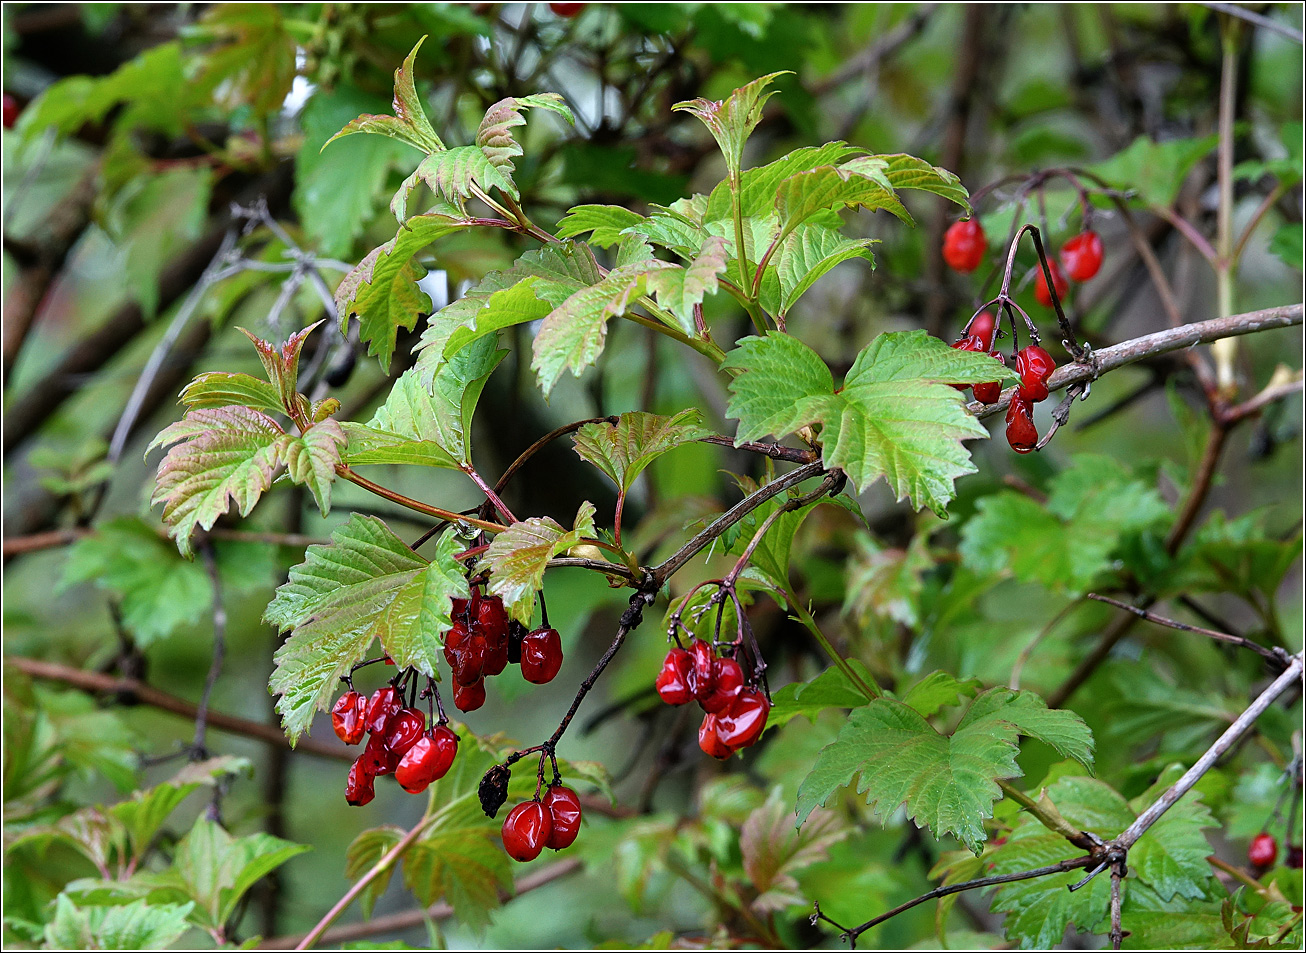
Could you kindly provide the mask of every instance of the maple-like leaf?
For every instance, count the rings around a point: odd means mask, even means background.
[[[712,434],[702,423],[702,415],[697,409],[689,408],[669,417],[641,412],[621,414],[616,425],[605,422],[584,424],[573,437],[575,451],[581,458],[593,464],[612,480],[623,493],[629,490],[640,473],[659,456],[674,448]]]
[[[375,133],[404,141],[427,153],[438,152],[445,148],[426,116],[415,87],[414,70],[415,58],[426,38],[422,36],[396,71],[393,104],[395,116],[363,115],[350,122],[323,145],[323,149],[338,138],[357,133]]]
[[[650,273],[647,281],[648,289],[655,294],[659,305],[668,310],[676,317],[682,330],[691,335],[697,334],[693,313],[694,307],[701,304],[706,296],[716,294],[718,287],[718,276],[725,272],[729,258],[728,252],[729,242],[723,237],[710,235],[705,238],[697,256],[682,269],[664,269]]]
[[[713,101],[702,98],[675,104],[672,109],[688,112],[702,121],[717,142],[724,156],[729,177],[735,180],[739,178],[744,143],[762,118],[762,109],[769,98],[778,91],[766,89],[776,77],[791,72],[786,70],[771,73],[735,90],[724,101]]]
[[[593,520],[595,507],[587,501],[580,506],[572,530],[566,530],[551,517],[533,517],[515,523],[492,540],[486,553],[477,566],[477,571],[490,571],[489,591],[501,597],[510,615],[525,624],[530,626],[536,594],[542,587],[544,573],[549,560],[574,546],[584,537],[593,537],[596,531]]]
[[[563,239],[574,238],[589,233],[588,244],[596,247],[607,248],[622,241],[623,231],[644,221],[645,217],[621,206],[584,204],[570,208],[559,223],[556,232],[557,237]]]
[[[752,909],[760,913],[777,912],[790,906],[808,903],[799,888],[797,873],[828,858],[829,848],[851,833],[851,829],[835,812],[819,811],[800,829],[795,829],[777,788],[763,805],[750,813],[740,829],[739,847],[744,870],[750,885],[758,894],[751,902]]]
[[[513,159],[523,154],[522,148],[516,141],[512,133],[513,128],[525,125],[526,120],[522,114],[524,108],[543,109],[554,112],[570,124],[574,125],[574,118],[563,97],[555,93],[540,93],[522,97],[507,97],[490,106],[483,118],[476,135],[476,144],[483,152],[490,163],[510,176],[514,169]]]
[[[453,148],[429,154],[403,182],[391,202],[392,211],[401,223],[405,221],[408,197],[419,181],[424,182],[435,195],[461,210],[466,199],[474,195],[474,186],[484,191],[495,189],[517,200],[519,192],[510,177],[490,160],[482,149],[473,145]]]
[[[156,446],[171,446],[158,468],[151,504],[164,503],[163,517],[183,556],[191,553],[190,539],[197,525],[208,531],[233,502],[242,516],[247,516],[261,495],[269,488],[278,464],[285,434],[274,420],[257,410],[241,406],[190,409],[182,420],[167,427],[151,442],[146,454]]]
[[[329,418],[316,424],[299,436],[285,435],[281,452],[289,476],[294,483],[307,486],[319,506],[321,514],[325,517],[330,509],[332,487],[336,477],[336,466],[341,463],[343,450],[347,442],[346,434],[340,423]]]

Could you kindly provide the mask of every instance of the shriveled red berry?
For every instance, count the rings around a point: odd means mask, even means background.
[[[585,7],[587,3],[574,2],[572,3],[549,3],[549,9],[556,15],[563,18],[572,18],[579,14]]]
[[[408,792],[416,794],[424,791],[429,784],[443,777],[452,765],[457,751],[458,736],[445,725],[437,725],[415,743],[404,755],[395,770],[396,781]]]
[[[372,694],[368,704],[366,726],[367,730],[373,733],[384,734],[389,721],[403,706],[398,691],[392,686],[385,686]]]
[[[1010,446],[1018,453],[1024,454],[1033,451],[1040,437],[1032,420],[1030,404],[1021,399],[1018,394],[1013,396],[1007,411],[1005,432]]]
[[[510,857],[520,862],[528,862],[539,856],[553,830],[549,813],[538,801],[528,801],[514,807],[504,821],[501,833],[504,846]]]
[[[745,680],[741,666],[735,659],[719,657],[714,660],[712,686],[706,697],[700,699],[700,705],[706,712],[719,715],[732,707],[736,702],[744,688]]]
[[[693,661],[689,652],[680,648],[671,648],[655,681],[656,690],[664,702],[671,705],[683,705],[694,699],[694,694],[689,685],[690,672],[693,666]]]
[[[724,743],[720,738],[717,730],[718,716],[706,713],[699,730],[698,737],[699,744],[702,751],[712,757],[722,760],[728,759],[734,753],[734,749]]]
[[[1096,275],[1100,269],[1103,259],[1103,244],[1096,232],[1089,230],[1070,238],[1060,250],[1059,257],[1066,274],[1070,279],[1079,282],[1088,281]]]
[[[973,218],[965,221],[959,221],[950,226],[945,233],[942,253],[945,261],[952,269],[961,273],[968,273],[976,269],[982,263],[987,245],[986,236],[978,220]]]
[[[346,745],[354,745],[360,742],[366,729],[366,717],[368,705],[366,697],[351,689],[340,696],[332,708],[332,722],[335,733]]]
[[[454,685],[453,700],[455,705],[460,711],[467,712],[479,709],[484,703],[487,698],[483,679],[467,685]]]
[[[563,659],[563,655],[559,633],[554,628],[540,628],[529,633],[522,639],[520,665],[523,677],[528,681],[537,684],[545,684],[552,680],[560,669]]]
[[[694,639],[689,648],[692,664],[690,671],[688,684],[695,697],[701,700],[711,693],[712,683],[713,665],[715,658],[711,644],[701,639]]]
[[[426,717],[420,710],[413,708],[405,708],[392,717],[387,727],[383,742],[386,748],[401,758],[422,736],[426,728]]]
[[[553,850],[567,849],[575,841],[579,831],[581,820],[581,806],[578,796],[571,788],[561,785],[554,785],[548,789],[542,800],[542,805],[550,815],[551,831],[544,845]]]
[[[765,728],[771,706],[764,693],[755,689],[745,689],[739,696],[732,707],[726,712],[717,716],[716,727],[716,735],[722,743],[734,750],[750,746],[756,742]]]
[[[988,351],[993,345],[995,326],[995,320],[993,314],[987,311],[981,311],[972,320],[966,330],[966,337],[977,338],[981,346],[976,350]]]
[[[486,647],[482,668],[482,677],[488,677],[499,675],[506,669],[509,659],[509,640],[506,630],[497,640],[492,642],[487,636]]]
[[[1273,865],[1277,857],[1277,843],[1274,837],[1268,833],[1263,832],[1256,835],[1249,844],[1248,855],[1249,862],[1253,867],[1267,868]]]
[[[481,631],[480,633],[490,640],[492,635],[496,638],[501,634],[506,635],[509,624],[509,619],[501,598],[495,595],[489,595],[478,600],[473,613],[476,625]]]
[[[1045,307],[1053,308],[1053,301],[1041,266],[1036,265],[1034,291],[1036,301]],[[1054,260],[1048,260],[1048,270],[1052,273],[1053,286],[1058,299],[1064,299],[1069,289],[1069,285],[1058,263]]]
[[[456,684],[470,684],[482,677],[487,649],[486,640],[463,623],[456,621],[445,636],[444,653],[446,660],[449,664]]]
[[[1021,380],[1017,393],[1025,401],[1032,404],[1037,403],[1047,398],[1049,391],[1046,383],[1058,365],[1049,353],[1040,346],[1031,344],[1016,353],[1014,367]]]
[[[990,382],[974,385],[973,392],[975,399],[986,404],[993,404],[1000,398],[1002,387],[1001,382]],[[989,351],[989,355],[1005,365],[1005,355],[998,351]]]
[[[374,799],[374,783],[372,774],[364,769],[363,764],[364,758],[360,757],[349,769],[346,782],[346,799],[348,804],[352,806],[362,806]]]
[[[392,773],[400,760],[399,756],[385,746],[382,734],[378,733],[371,734],[359,760],[364,771],[373,776],[382,776]]]

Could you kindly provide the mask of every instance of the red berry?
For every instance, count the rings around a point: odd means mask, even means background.
[[[487,637],[482,669],[482,677],[489,677],[501,674],[507,666],[509,659],[509,640],[506,630],[497,641],[490,641]]]
[[[346,784],[346,801],[352,806],[362,806],[374,799],[374,788],[373,775],[364,768],[364,756],[354,762],[348,772]]]
[[[426,728],[426,718],[420,710],[412,708],[404,708],[389,721],[383,740],[384,746],[394,754],[401,757],[421,738]]]
[[[561,785],[556,785],[549,788],[543,798],[542,803],[549,815],[551,823],[551,831],[546,840],[545,846],[554,850],[562,850],[572,845],[578,835],[581,819],[581,806],[578,796],[571,788]]]
[[[1006,435],[1011,448],[1021,454],[1032,452],[1038,442],[1039,436],[1031,416],[1031,406],[1016,394],[1012,398],[1006,414]]]
[[[715,658],[711,644],[701,639],[694,639],[689,650],[691,656],[692,664],[689,675],[688,685],[696,698],[701,700],[711,693],[713,668]]]
[[[1103,246],[1100,237],[1093,231],[1089,230],[1074,236],[1065,243],[1059,253],[1060,261],[1068,277],[1072,280],[1079,282],[1087,281],[1094,277],[1100,269],[1103,259]]]
[[[706,697],[700,699],[700,705],[706,712],[719,715],[732,707],[736,702],[744,688],[745,678],[741,667],[736,660],[729,658],[716,658],[713,664],[712,688]]]
[[[520,862],[527,862],[539,856],[552,831],[551,819],[547,810],[537,801],[529,801],[518,805],[507,815],[502,827],[502,838],[505,849],[511,858]]]
[[[3,127],[6,129],[11,129],[15,126],[21,111],[16,99],[8,93],[3,93]]]
[[[549,9],[556,15],[563,18],[572,18],[581,12],[585,7],[586,3],[549,3]]]
[[[560,669],[563,657],[559,633],[554,628],[540,628],[529,633],[522,639],[520,665],[523,677],[528,681],[537,684],[545,684],[552,680]]]
[[[1292,869],[1302,869],[1303,865],[1303,846],[1299,844],[1297,845],[1288,845],[1286,852],[1285,864]]]
[[[383,736],[379,733],[372,733],[359,760],[362,770],[373,776],[382,776],[393,773],[401,757],[385,746]]]
[[[460,711],[467,712],[479,709],[485,703],[486,695],[483,678],[467,685],[454,685],[453,700],[455,705]]]
[[[404,755],[395,770],[396,781],[408,792],[416,794],[424,791],[429,784],[443,777],[451,767],[457,751],[458,736],[445,725],[437,725],[417,741]]]
[[[722,760],[728,759],[733,753],[733,749],[727,745],[719,738],[717,730],[718,716],[706,713],[699,731],[698,739],[701,750],[710,756]]]
[[[360,742],[366,729],[366,716],[368,705],[367,698],[352,689],[343,694],[332,707],[332,722],[334,731],[341,740],[348,745],[354,745]]]
[[[398,691],[392,686],[386,686],[374,692],[369,701],[367,712],[366,727],[369,732],[383,735],[390,719],[403,707]]]
[[[1253,867],[1267,868],[1273,865],[1277,857],[1277,844],[1275,838],[1265,831],[1256,835],[1251,841],[1248,851],[1248,860]]]
[[[966,337],[977,338],[981,345],[977,350],[987,351],[993,346],[995,323],[994,317],[990,312],[982,311],[973,318],[966,330]]]
[[[1001,382],[990,382],[974,385],[973,392],[975,399],[986,404],[993,404],[1000,398],[1002,387]],[[989,355],[1005,365],[1005,357],[1000,351],[990,351]]]
[[[721,742],[732,749],[737,749],[750,746],[756,742],[765,728],[771,706],[764,693],[755,689],[749,689],[742,692],[732,707],[725,713],[717,716],[716,733]]]
[[[942,253],[945,261],[952,269],[961,273],[968,273],[974,270],[982,263],[987,244],[985,234],[978,220],[973,218],[965,221],[959,221],[950,226],[945,233]]]
[[[1047,399],[1048,393],[1047,381],[1057,366],[1055,361],[1047,351],[1038,345],[1030,345],[1015,353],[1015,369],[1022,381],[1017,393],[1025,401],[1031,404]]]
[[[1034,291],[1035,299],[1045,307],[1053,308],[1053,301],[1048,289],[1042,266],[1035,266],[1036,273]],[[1055,260],[1048,260],[1048,268],[1052,275],[1054,289],[1058,299],[1064,299],[1069,289],[1068,283],[1060,267]]]
[[[506,636],[509,624],[509,619],[500,596],[491,595],[478,600],[474,612],[475,625],[480,629],[480,633],[489,641],[493,641],[502,636]]]
[[[689,685],[690,673],[694,663],[689,652],[680,648],[672,648],[666,657],[655,683],[657,691],[662,700],[670,705],[683,705],[694,699],[694,694]]]
[[[455,683],[465,685],[476,681],[482,677],[488,647],[485,639],[478,634],[474,634],[467,625],[456,621],[445,636],[444,655],[450,666]]]

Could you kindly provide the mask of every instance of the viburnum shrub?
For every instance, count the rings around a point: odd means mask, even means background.
[[[700,706],[699,748],[713,759],[749,758],[769,727],[831,707],[854,709],[797,789],[797,825],[820,830],[829,813],[812,814],[860,775],[857,790],[883,818],[904,805],[917,824],[958,839],[978,860],[941,859],[951,881],[1025,868],[1032,838],[1066,839],[1084,853],[1047,874],[1111,869],[1118,882],[1129,850],[1148,832],[1137,817],[1177,776],[1126,796],[1082,774],[1093,767],[1094,738],[1081,717],[1016,688],[989,688],[939,672],[891,692],[826,638],[790,579],[789,550],[801,523],[822,504],[865,522],[855,497],[883,478],[894,499],[945,518],[958,478],[977,471],[966,442],[989,436],[978,415],[1006,411],[1006,439],[1019,454],[1043,448],[1101,368],[1060,303],[1068,287],[1034,224],[1013,227],[997,295],[979,305],[954,345],[920,330],[883,332],[858,348],[840,381],[820,354],[786,327],[793,307],[839,264],[872,265],[874,240],[849,233],[848,211],[885,212],[909,226],[908,194],[974,211],[956,175],[909,155],[881,155],[838,141],[798,149],[761,167],[744,167],[744,148],[780,73],[761,77],[718,101],[698,98],[673,107],[701,121],[721,150],[726,177],[711,190],[639,212],[615,205],[576,205],[550,233],[531,220],[515,180],[521,128],[541,114],[572,123],[565,100],[549,92],[509,97],[490,106],[468,144],[445,144],[428,120],[414,83],[415,48],[395,75],[394,115],[360,115],[334,136],[388,135],[423,153],[391,202],[397,232],[344,277],[333,295],[338,321],[388,370],[402,329],[422,328],[415,366],[399,375],[370,419],[342,420],[340,400],[299,393],[299,357],[316,325],[275,343],[249,335],[266,375],[205,372],[181,393],[187,412],[150,445],[165,448],[152,497],[183,555],[232,507],[247,516],[278,481],[304,487],[326,516],[342,479],[433,521],[433,529],[410,543],[379,517],[355,512],[305,555],[267,607],[265,619],[286,634],[269,681],[284,730],[293,743],[328,709],[336,736],[363,749],[340,782],[348,804],[366,808],[386,774],[408,793],[427,792],[432,807],[409,835],[370,832],[351,849],[351,871],[369,882],[422,834],[444,822],[442,784],[474,775],[481,808],[491,818],[514,800],[498,834],[507,856],[524,863],[582,839],[583,791],[609,789],[603,768],[559,758],[559,747],[585,697],[662,592],[672,593],[662,626],[669,652],[644,685],[670,706]],[[666,416],[633,410],[544,432],[498,475],[487,473],[471,444],[478,400],[518,333],[531,334],[529,367],[545,400],[566,376],[581,377],[601,358],[613,321],[635,323],[710,361],[724,386],[733,435],[713,434],[696,406]],[[656,562],[622,530],[624,509],[635,480],[655,461],[693,443],[722,445],[766,459],[763,481],[737,476],[741,501],[690,526]],[[584,500],[570,519],[512,511],[504,498],[521,466],[552,440],[564,440],[617,491],[610,515]],[[549,623],[545,592],[555,570],[586,570],[632,592],[609,649],[598,657],[562,653],[563,635]],[[485,684],[515,665],[527,684],[565,680],[577,690],[552,733],[521,749],[450,720],[446,703],[495,724]],[[421,284],[428,247],[484,230],[506,231],[535,245],[434,312]],[[833,667],[810,684],[773,691],[748,608],[768,596],[828,654]],[[430,467],[462,474],[479,501],[470,507],[413,499],[367,475],[374,466]],[[1061,815],[1011,787],[1020,737],[1038,739],[1061,762],[1052,784]],[[1010,288],[1026,232],[1034,245],[1035,297],[1054,310],[1064,360],[1059,366]],[[978,269],[989,247],[976,217],[949,227],[942,255],[960,273]],[[711,546],[735,558],[726,574],[677,590],[675,575]],[[1061,253],[1074,280],[1088,280],[1101,264],[1101,243],[1087,230]],[[1170,902],[1192,877],[1169,888],[1153,880],[1123,901],[1130,916]],[[985,823],[1004,794],[1032,813],[1003,817],[1010,837],[989,843]],[[1081,517],[1077,509],[1021,499],[1011,510],[1049,521]],[[1068,387],[1040,440],[1033,405]],[[1024,527],[994,510],[970,520],[996,519],[995,548]],[[1205,854],[1185,840],[1183,864],[1205,870]],[[1107,915],[1107,898],[1096,885],[1091,893],[1094,924]],[[555,14],[572,17],[583,4],[552,4]],[[1191,807],[1180,822],[1199,830],[1203,819]],[[747,321],[753,332],[735,341],[733,320]],[[1070,848],[1043,850],[1051,864]],[[354,685],[382,673],[369,692]],[[794,823],[776,811],[775,830]],[[1002,893],[1008,911],[1024,902]]]

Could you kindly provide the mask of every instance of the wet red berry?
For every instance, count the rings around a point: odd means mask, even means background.
[[[680,648],[671,648],[655,681],[656,690],[664,702],[671,705],[683,705],[694,699],[694,694],[689,685],[690,673],[694,663],[689,652]]]
[[[443,777],[452,765],[457,751],[458,741],[457,735],[445,725],[438,725],[423,736],[405,753],[395,770],[396,781],[406,790],[413,794],[422,793],[430,783]]]
[[[581,820],[581,806],[578,796],[571,788],[561,785],[556,785],[549,788],[542,800],[542,804],[550,816],[551,829],[544,846],[554,850],[560,850],[569,847],[575,841],[579,831]]]
[[[397,756],[402,757],[422,736],[426,728],[426,717],[419,709],[405,708],[392,717],[387,726],[383,741],[385,747]]]
[[[586,3],[549,3],[549,9],[556,15],[563,18],[572,18],[579,14],[585,7]]]
[[[343,694],[336,702],[332,709],[332,722],[335,733],[346,745],[354,745],[360,742],[366,729],[366,716],[368,705],[367,698],[352,689]]]
[[[1041,266],[1035,265],[1035,272],[1034,295],[1037,302],[1045,307],[1053,308],[1053,302]],[[1064,299],[1069,289],[1068,283],[1058,263],[1054,260],[1048,260],[1048,268],[1052,275],[1054,289],[1058,299]]]
[[[978,220],[973,218],[969,220],[956,222],[948,228],[945,234],[942,253],[945,261],[952,269],[961,273],[968,273],[974,270],[982,263],[987,245],[986,236]]]
[[[699,700],[701,706],[706,712],[719,715],[733,706],[743,690],[745,681],[742,669],[738,662],[730,658],[716,658],[713,664],[712,688],[708,694]]]
[[[1060,262],[1069,278],[1078,282],[1088,281],[1096,275],[1100,269],[1103,259],[1103,246],[1100,237],[1093,231],[1089,230],[1072,237],[1063,246],[1059,254]]]
[[[764,693],[754,689],[748,689],[743,691],[730,709],[716,718],[716,734],[721,742],[733,750],[750,746],[756,742],[765,728],[771,706]]]
[[[1048,352],[1040,346],[1031,344],[1016,353],[1014,367],[1022,382],[1017,392],[1021,399],[1031,404],[1040,402],[1048,397],[1047,381],[1056,368],[1056,362]]]
[[[722,760],[728,759],[733,753],[733,749],[721,740],[717,731],[718,715],[706,714],[700,727],[698,737],[699,745],[702,751],[712,757]]]
[[[715,658],[711,644],[701,639],[694,639],[690,646],[689,652],[691,657],[692,664],[689,675],[689,686],[695,697],[701,699],[705,697],[710,693],[712,686],[713,665]]]
[[[523,677],[528,681],[537,684],[545,684],[552,680],[560,669],[563,659],[563,655],[559,633],[554,628],[540,628],[529,633],[522,639],[520,665]]]
[[[347,775],[346,788],[346,801],[352,806],[362,806],[374,799],[374,786],[373,775],[363,767],[364,757],[360,757],[351,767]]]
[[[489,640],[496,640],[500,636],[506,636],[509,624],[509,618],[500,597],[493,595],[482,597],[476,604],[473,616],[475,620],[475,624],[483,635]]]
[[[460,711],[467,712],[479,709],[484,703],[487,698],[483,679],[467,685],[454,685],[453,700],[455,705]]]
[[[1253,867],[1267,868],[1273,865],[1277,857],[1278,850],[1275,838],[1265,831],[1256,835],[1249,844],[1248,855],[1249,862]]]
[[[528,801],[514,807],[504,821],[501,833],[504,846],[510,857],[520,862],[527,862],[538,857],[551,833],[551,819],[547,810],[537,801]]]
[[[993,314],[987,311],[980,311],[972,320],[966,330],[966,336],[977,339],[982,346],[976,350],[988,351],[992,346],[994,338],[995,322]]]
[[[392,686],[385,686],[372,694],[368,704],[366,723],[367,730],[373,733],[384,734],[389,721],[403,706],[397,690]]]
[[[986,404],[993,404],[1000,398],[1002,387],[1001,382],[991,382],[974,385],[973,392],[975,399]],[[989,356],[994,358],[1005,365],[1005,355],[996,350],[989,352]]]
[[[1018,394],[1013,396],[1006,415],[1006,435],[1010,446],[1018,453],[1030,453],[1038,443],[1039,436],[1031,415],[1031,405],[1021,399]]]
[[[362,769],[372,776],[382,776],[392,773],[400,760],[400,756],[396,754],[385,746],[383,736],[378,733],[371,734],[359,760]]]

